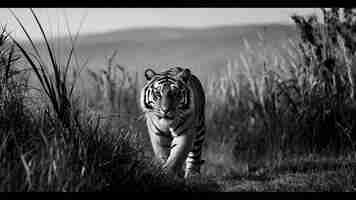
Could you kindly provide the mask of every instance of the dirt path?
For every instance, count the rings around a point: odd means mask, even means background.
[[[227,178],[223,178],[217,181],[223,191],[228,192],[253,192],[272,191],[295,192],[308,192],[331,191],[341,191],[345,192],[356,191],[356,162],[354,161],[343,162],[336,160],[329,160],[325,162],[318,160],[320,161],[306,162],[301,162],[297,165],[280,166],[272,169],[265,169],[253,172],[251,172],[238,176],[234,176]]]

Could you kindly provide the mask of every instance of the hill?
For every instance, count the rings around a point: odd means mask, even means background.
[[[193,71],[205,79],[207,75],[219,71],[219,68],[225,66],[228,59],[237,58],[241,52],[245,50],[243,40],[246,39],[251,46],[255,46],[259,41],[258,32],[263,38],[265,47],[271,48],[272,51],[281,51],[281,45],[285,44],[286,40],[295,38],[296,34],[296,30],[294,26],[290,25],[270,24],[266,25],[223,26],[216,27],[202,28],[181,28],[159,27],[149,27],[126,29],[111,32],[81,36],[77,44],[77,52],[80,59],[83,60],[89,59],[88,67],[95,70],[99,69],[106,65],[107,59],[115,50],[119,50],[116,62],[124,66],[133,71],[142,71],[145,67],[150,66],[160,70],[169,66],[175,65],[191,67]],[[69,38],[56,39],[55,44],[58,48],[59,44],[64,44]]]

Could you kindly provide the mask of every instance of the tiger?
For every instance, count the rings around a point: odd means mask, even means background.
[[[202,164],[205,162],[202,158],[202,149],[204,141],[206,129],[205,122],[205,94],[201,82],[188,68],[172,67],[165,71],[158,73],[149,68],[145,70],[144,74],[146,79],[146,82],[140,93],[140,106],[144,114],[149,135],[154,154],[164,170],[186,179],[190,177],[199,176]],[[182,169],[185,163],[185,170]]]

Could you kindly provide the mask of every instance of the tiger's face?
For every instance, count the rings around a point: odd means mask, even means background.
[[[147,91],[146,98],[146,103],[158,117],[168,120],[173,120],[178,113],[188,105],[189,97],[189,93],[188,88],[186,84],[187,78],[190,75],[188,71],[184,71],[175,77],[155,74],[149,75],[145,74],[148,81],[153,81]]]
[[[179,109],[181,107],[184,105],[184,93],[182,87],[179,87],[177,83],[175,83],[171,82],[167,80],[162,83],[154,83],[152,89],[152,105],[157,112],[158,110],[158,116],[162,118],[171,119],[173,119],[176,113]]]

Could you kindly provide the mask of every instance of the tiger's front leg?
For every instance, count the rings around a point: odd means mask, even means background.
[[[194,140],[194,135],[189,131],[187,131],[187,132],[178,136],[174,137],[173,138],[171,145],[170,153],[168,158],[163,166],[163,168],[169,172],[176,174],[179,174],[188,155],[192,148]]]
[[[157,126],[154,122],[154,121],[151,116],[148,116],[146,121],[148,129],[148,131],[150,139],[156,159],[157,159],[160,164],[164,164],[169,156],[170,148],[172,140],[171,136],[168,134],[166,134],[158,129],[157,130]]]
[[[169,157],[172,139],[169,137],[161,135],[159,135],[156,133],[152,132],[150,135],[150,138],[153,149],[154,154],[158,162],[162,165],[166,162],[167,158]]]

